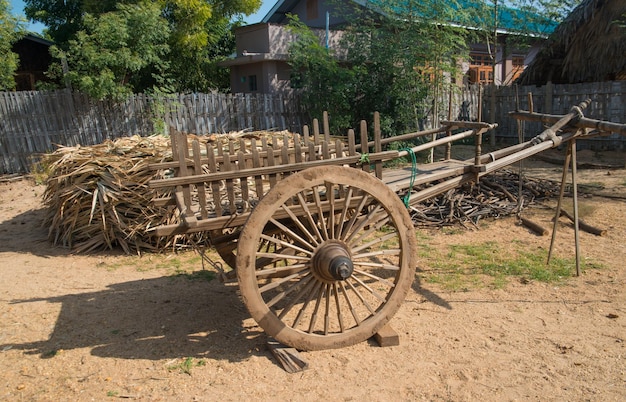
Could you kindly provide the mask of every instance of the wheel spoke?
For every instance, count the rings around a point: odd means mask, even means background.
[[[300,276],[305,276],[300,272],[294,274],[269,283],[266,285],[259,288],[259,291],[261,294],[265,292],[278,287],[283,284],[292,280]]]
[[[399,270],[400,267],[396,265],[373,262],[367,262],[355,261],[353,262],[355,266],[360,266],[364,267],[377,268],[395,271]]]
[[[308,332],[311,333],[313,332],[315,325],[315,323],[317,320],[318,311],[325,293],[325,287],[323,283],[320,290],[318,293],[313,313],[310,320]]]
[[[383,236],[379,237],[377,237],[371,241],[367,243],[351,248],[352,252],[352,253],[356,253],[368,248],[369,248],[375,245],[395,238],[396,239],[399,237],[397,231],[392,232],[394,233],[389,233]]]
[[[266,242],[261,241],[258,246],[257,251],[260,252],[264,251],[265,252],[269,252],[270,250],[270,244]]]
[[[347,283],[350,288],[357,296],[363,305],[369,310],[370,314],[375,314],[375,311],[365,299],[361,294],[357,288],[349,281],[347,281]]]
[[[268,221],[275,225],[282,230],[283,230],[283,234],[286,235],[290,236],[293,240],[298,242],[302,244],[308,244],[308,242],[300,237],[299,235],[294,232],[289,228],[280,222],[272,218]]]
[[[346,243],[350,244],[352,239],[367,225],[374,219],[383,206],[379,204],[368,213],[364,218],[360,219],[358,224],[351,233],[345,240]],[[372,225],[375,226],[377,225]]]
[[[385,297],[384,297],[374,290],[360,279],[357,277],[353,275],[352,278],[360,285],[364,288],[366,289],[375,297],[380,301],[383,302],[385,301]]]
[[[273,262],[280,260],[286,260],[288,259],[302,261],[309,261],[310,258],[306,256],[302,256],[290,254],[275,253],[267,252],[259,252],[258,251],[257,256],[261,258],[269,258],[273,260]]]
[[[343,282],[339,282],[339,286],[349,307],[349,308],[357,326],[361,325],[361,321],[357,312],[350,298],[347,290]]]
[[[326,284],[325,297],[325,306],[324,327],[324,335],[327,335],[329,330],[330,320],[330,308],[331,302],[330,304],[331,292],[331,284]]]
[[[326,182],[326,198],[329,203],[328,222],[327,226],[330,232],[328,237],[331,239],[335,239],[335,196],[334,191],[333,184],[329,182]]]
[[[342,232],[341,239],[345,241],[345,237],[350,234],[353,226],[359,216],[361,211],[366,207],[369,202],[370,197],[368,193],[362,196],[362,197],[358,207],[355,209],[353,214],[348,223]]]
[[[369,200],[369,195],[364,195],[361,200],[361,201],[356,209],[353,214],[353,215],[344,229],[341,239],[345,240],[345,236],[351,232],[352,228],[358,217],[361,210],[363,210],[367,204]]]
[[[268,236],[264,234],[263,233],[260,237],[265,240],[272,243],[283,246],[286,248],[292,249],[296,251],[298,251],[307,255],[309,256],[313,255],[311,250],[306,250],[294,244],[272,236]]]
[[[305,301],[301,307],[292,325],[294,328],[298,327],[299,323],[303,316],[303,315],[312,299],[318,295],[321,290],[323,283],[319,281],[315,281],[312,289],[308,295]]]
[[[284,291],[280,292],[269,301],[267,303],[267,307],[272,307],[286,296],[303,285],[303,283],[308,283],[314,276],[307,274],[301,278],[301,282],[297,282],[288,287]]]
[[[346,195],[344,199],[344,206],[342,210],[341,215],[338,222],[338,226],[336,232],[337,232],[336,237],[337,239],[341,239],[342,234],[343,224],[346,221],[348,212],[352,197],[353,191],[352,187],[349,187]]]
[[[267,269],[258,270],[254,273],[259,279],[267,277],[271,275],[281,273],[288,272],[300,269],[305,270],[303,269],[308,269],[309,265],[307,264],[292,264],[294,265],[289,265],[281,267],[275,267]]]
[[[353,259],[358,260],[356,259],[367,258],[377,256],[385,255],[389,256],[390,255],[394,255],[396,256],[401,254],[401,250],[397,249],[382,249],[384,250],[373,251],[366,253],[353,255]]]
[[[327,240],[329,239],[328,235],[328,231],[326,226],[326,222],[324,218],[324,213],[320,196],[319,191],[313,188],[313,196],[318,212],[318,217],[319,217],[318,221],[321,226],[320,231],[322,235],[322,240]]]
[[[386,279],[361,270],[356,270],[356,268],[354,272],[355,272],[375,280],[384,284],[388,286],[389,288],[393,288],[395,285],[394,283],[389,281]]]
[[[304,303],[303,308],[306,309],[306,306],[311,299],[312,295],[311,291],[314,286],[319,283],[317,282],[312,275],[305,279],[306,283],[297,294],[293,296],[290,302],[282,310],[278,316],[278,318],[283,319],[291,310],[295,305],[303,296],[309,292],[309,296]]]
[[[337,313],[337,316],[339,327],[340,332],[342,333],[345,331],[345,327],[342,314],[342,309],[340,304],[338,291],[336,283],[332,283],[332,288],[335,300],[335,304]]]
[[[389,218],[385,218],[374,222],[369,222],[371,223],[366,222],[365,225],[369,226],[367,230],[362,230],[359,235],[351,239],[351,240],[347,242],[351,245],[357,244],[359,243],[373,234],[376,233],[389,222]]]
[[[302,192],[298,192],[297,197],[299,202],[308,221],[310,225],[313,229],[317,238],[321,240],[323,237],[319,230],[319,229],[312,215],[310,210],[309,210],[307,202]],[[319,244],[319,242],[316,243]]]
[[[319,245],[319,241],[313,235],[304,225],[300,220],[287,205],[283,204],[282,206],[283,210],[287,213],[294,224],[308,237],[310,241],[313,245],[312,249],[313,248],[318,245]]]

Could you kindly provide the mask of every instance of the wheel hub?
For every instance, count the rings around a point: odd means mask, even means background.
[[[312,261],[313,271],[322,279],[326,281],[339,281],[348,279],[352,275],[354,268],[350,255],[344,243],[331,241],[323,244],[315,253]]]

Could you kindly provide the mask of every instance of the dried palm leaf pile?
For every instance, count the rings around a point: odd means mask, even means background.
[[[49,238],[54,244],[71,248],[77,253],[121,247],[126,253],[156,252],[171,248],[180,248],[207,241],[203,233],[187,236],[158,237],[151,234],[151,229],[161,225],[178,223],[178,210],[172,207],[155,207],[154,198],[170,196],[165,193],[149,188],[148,183],[151,179],[162,178],[163,172],[155,172],[149,168],[150,164],[173,160],[169,137],[160,136],[142,137],[134,136],[121,138],[92,146],[59,147],[55,152],[45,155],[41,163],[48,168],[47,188],[44,194],[44,204],[48,208],[45,223],[49,228]],[[240,132],[200,137],[200,141],[227,144],[240,136],[269,137],[277,136],[276,132],[259,131],[252,133]]]
[[[43,163],[50,168],[44,200],[47,209],[46,223],[49,227],[49,238],[54,244],[72,248],[77,252],[111,249],[119,245],[128,253],[146,250],[158,250],[171,245],[172,239],[161,239],[150,236],[146,229],[165,223],[173,219],[174,211],[155,207],[152,201],[156,193],[147,186],[155,173],[147,168],[150,163],[172,160],[169,139],[161,136],[141,137],[134,136],[122,138],[93,146],[62,147],[44,157]]]

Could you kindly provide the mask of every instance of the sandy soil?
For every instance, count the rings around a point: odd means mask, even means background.
[[[0,361],[2,368],[0,400],[76,401],[126,398],[150,401],[275,400],[412,400],[487,401],[527,400],[548,401],[619,401],[626,400],[626,295],[624,291],[626,247],[626,197],[626,170],[581,170],[579,182],[604,184],[603,195],[582,195],[586,221],[608,231],[601,237],[581,232],[581,248],[584,261],[590,263],[582,275],[555,285],[512,278],[504,287],[475,286],[461,292],[423,280],[434,270],[428,260],[421,261],[414,287],[391,325],[400,335],[400,346],[380,348],[372,341],[337,350],[301,353],[310,369],[290,375],[277,364],[266,347],[266,336],[249,316],[234,287],[192,275],[180,275],[180,269],[200,270],[199,260],[191,254],[175,256],[72,255],[68,250],[51,247],[40,224],[42,216],[40,196],[44,189],[25,180],[0,183]],[[549,248],[550,236],[536,236],[510,218],[482,223],[480,230],[428,231],[430,246],[498,241],[504,253],[511,242],[522,242],[528,249]],[[573,229],[563,221],[558,231],[556,255],[571,258],[574,253]],[[549,228],[552,212],[543,207],[527,211],[525,215]],[[560,167],[529,163],[533,175],[560,177]]]

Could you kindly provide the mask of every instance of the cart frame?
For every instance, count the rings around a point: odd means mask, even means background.
[[[312,133],[304,126],[302,135],[274,135],[258,139],[244,134],[227,142],[202,143],[198,137],[171,132],[173,161],[151,165],[152,170],[174,172],[174,176],[150,181],[150,188],[170,191],[171,196],[156,199],[156,205],[177,207],[179,214],[179,223],[157,227],[154,231],[159,237],[207,231],[212,245],[233,271],[225,272],[226,277],[237,275],[243,301],[253,317],[268,334],[283,343],[302,350],[338,348],[366,340],[388,323],[400,306],[413,282],[417,261],[417,244],[407,207],[452,189],[571,139],[593,134],[581,128],[582,111],[590,102],[586,101],[572,109],[570,114],[550,119],[553,126],[530,141],[486,154],[482,154],[482,135],[498,125],[479,122],[443,121],[440,128],[388,138],[382,138],[379,114],[375,113],[371,141],[366,122],[361,121],[358,145],[354,130],[349,130],[346,137],[329,136],[327,113],[323,118],[324,133],[320,133],[318,121],[314,120]],[[382,163],[443,145],[447,146],[445,160],[413,169],[384,170]],[[474,137],[475,157],[462,161],[450,159],[450,147],[454,141]],[[384,150],[388,144],[398,141],[411,141],[425,137],[433,140],[408,149]],[[422,184],[433,184],[422,190],[414,190]],[[404,203],[397,194],[404,194]]]

